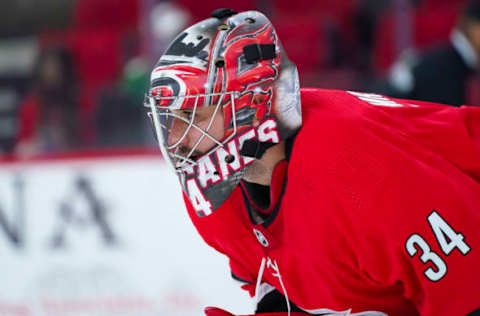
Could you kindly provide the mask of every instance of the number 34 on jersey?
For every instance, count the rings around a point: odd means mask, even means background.
[[[430,280],[434,282],[441,280],[447,274],[447,263],[441,258],[447,256],[456,248],[464,257],[471,250],[469,246],[464,240],[464,236],[460,233],[457,233],[434,209],[427,218],[427,220],[444,255],[432,251],[430,246],[423,237],[415,233],[409,236],[405,245],[407,252],[412,258],[419,254],[419,260],[425,264],[430,263],[435,268],[429,267],[424,271],[425,276]]]

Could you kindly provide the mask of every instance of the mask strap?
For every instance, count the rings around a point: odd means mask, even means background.
[[[239,153],[243,156],[249,157],[257,159],[261,159],[264,154],[265,154],[266,150],[275,145],[277,145],[277,143],[269,142],[259,142],[258,140],[250,139],[244,142],[242,147]]]

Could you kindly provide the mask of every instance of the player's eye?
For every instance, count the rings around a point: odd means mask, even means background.
[[[192,119],[193,111],[191,110],[187,110],[183,109],[181,110],[177,110],[171,111],[178,116],[179,116],[185,119],[190,120]]]
[[[182,112],[182,116],[188,119],[189,120],[191,120],[192,119],[193,111],[189,110],[183,110]]]

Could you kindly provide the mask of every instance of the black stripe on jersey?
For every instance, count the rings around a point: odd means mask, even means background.
[[[277,215],[279,211],[282,199],[286,189],[288,181],[288,168],[285,177],[281,194],[279,198],[276,206],[272,213],[265,221],[262,225],[266,228],[273,222]],[[298,132],[292,136],[285,140],[286,160],[289,161],[292,153],[296,136]]]
[[[275,290],[265,295],[257,304],[257,307],[255,313],[257,314],[264,313],[287,312],[288,310],[285,296],[278,291]],[[299,308],[294,304],[290,300],[291,312],[305,312]]]
[[[264,226],[266,228],[273,222],[277,215],[279,211],[284,194],[287,186],[288,180],[288,173],[286,173],[281,193],[277,203],[273,211],[266,219],[262,224],[262,226]]]
[[[231,271],[231,275],[233,279],[242,283],[249,284],[251,284],[251,282],[245,280],[237,276],[232,272]]]
[[[251,222],[256,225],[258,224],[256,220],[253,217],[252,213],[255,212],[255,208],[250,200],[252,196],[260,194],[267,194],[267,197],[263,197],[264,203],[269,202],[269,190],[270,189],[266,190],[261,187],[270,188],[265,186],[253,185],[243,180],[243,185],[241,185],[241,190],[244,200],[247,212]],[[271,214],[266,217],[262,223],[262,226],[266,228],[273,222],[278,214],[283,197],[287,186],[288,180],[288,173],[287,171],[284,181],[281,194],[274,209]],[[286,153],[286,157],[287,161],[289,161],[293,148],[296,134],[291,137],[285,140]],[[256,200],[260,200],[259,199],[258,195]],[[260,213],[259,216],[263,217]],[[251,193],[250,190],[254,190]]]

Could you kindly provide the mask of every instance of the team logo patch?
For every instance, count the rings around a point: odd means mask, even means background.
[[[257,239],[262,246],[267,247],[269,246],[269,242],[268,241],[265,237],[262,232],[254,228],[253,231]]]

